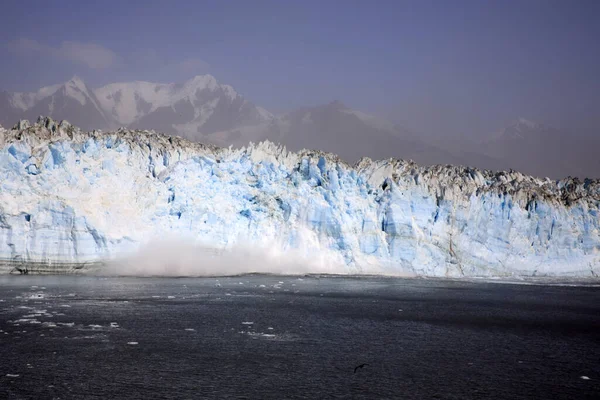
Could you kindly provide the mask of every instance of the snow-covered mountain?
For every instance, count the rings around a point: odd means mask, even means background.
[[[69,115],[69,120],[85,129],[107,129],[114,125],[112,119],[106,115],[95,94],[81,79],[75,76],[65,83],[42,88],[32,93],[5,93],[0,103],[0,114],[2,118],[1,123],[9,125],[15,123],[14,117],[18,115],[22,119],[34,120],[41,115],[46,115],[58,119],[62,119]]]
[[[290,149],[296,151],[304,148],[321,150],[338,154],[343,159],[349,162],[354,162],[365,156],[377,159],[392,158],[400,158],[415,161],[425,165],[442,164],[464,164],[465,160],[455,156],[448,152],[426,143],[409,131],[379,118],[349,108],[338,100],[323,106],[302,108],[284,115],[279,122],[282,135],[282,142]]]
[[[466,165],[493,170],[514,169],[540,177],[562,178],[567,176],[600,177],[600,160],[595,151],[600,145],[600,139],[581,138],[571,132],[562,131],[521,118],[482,142],[445,139],[441,131],[434,142],[385,120],[348,107],[339,101],[311,107],[305,107],[277,116],[246,99],[230,86],[219,83],[212,75],[200,75],[182,83],[123,82],[110,84],[92,91],[78,76],[64,83],[45,87],[33,93],[16,93],[0,92],[0,125],[11,127],[20,119],[36,120],[39,115],[49,116],[57,120],[66,119],[87,130],[94,129],[110,130],[122,126],[132,129],[150,129],[208,144],[239,147],[266,140],[286,145],[290,150],[315,149],[336,153],[347,162],[354,162],[364,156],[379,159],[390,157],[415,161],[423,165],[445,164]]]
[[[492,135],[480,145],[479,151],[499,161],[495,166],[506,169],[510,168],[541,177],[551,177],[582,176],[600,177],[600,160],[597,156],[597,149],[600,144],[600,140],[581,137],[572,132],[567,132],[523,118],[518,118],[501,131]]]
[[[33,93],[0,93],[0,124],[10,126],[20,119],[34,120],[40,115],[49,116],[57,120],[66,119],[85,129],[111,129],[120,126],[125,126],[135,129],[153,129],[199,141],[208,135],[231,131],[237,128],[245,128],[267,125],[275,118],[268,111],[253,104],[237,93],[231,86],[220,84],[210,74],[195,77],[181,84],[167,84],[135,81],[137,82],[116,83],[92,90],[77,76],[67,82],[42,88]]]
[[[16,107],[13,103],[13,94],[6,91],[0,91],[0,125],[5,127],[9,127],[15,124],[19,120],[23,118],[23,110]]]
[[[271,121],[274,117],[267,111],[246,100],[229,85],[219,84],[212,75],[195,76],[182,84],[161,84],[146,82],[116,83],[99,88],[95,92],[103,108],[107,112],[122,126],[127,126],[134,129],[153,129],[165,132],[175,133],[192,140],[198,140],[207,135],[242,127],[254,126]]]
[[[212,75],[201,75],[179,84],[166,84],[136,81],[110,84],[91,91],[80,78],[75,77],[66,83],[43,88],[33,93],[1,93],[0,98],[0,125],[11,126],[20,119],[34,120],[40,115],[47,115],[57,120],[66,119],[85,129],[112,129],[123,126],[133,129],[150,129],[180,136],[195,141],[225,146],[244,146],[251,142],[270,140],[283,144],[294,150],[306,148],[335,152],[347,161],[353,162],[364,156],[375,158],[395,157],[415,160],[424,164],[447,163],[465,164],[464,160],[422,141],[415,135],[382,119],[347,107],[339,101],[320,106],[302,108],[277,117],[268,111],[250,102],[228,85],[220,84]]]
[[[555,181],[538,179],[516,172],[493,173],[465,167],[445,166],[421,167],[410,161],[363,159],[352,167],[332,154],[315,151],[292,152],[268,142],[241,149],[218,148],[146,131],[82,132],[69,125],[42,119],[32,127],[12,130],[0,129],[0,271],[8,272],[14,266],[78,268],[89,262],[106,262],[156,243],[152,239],[172,238],[189,241],[191,248],[179,246],[157,262],[155,251],[142,262],[115,263],[116,273],[215,274],[233,271],[220,269],[225,261],[234,266],[233,272],[315,272],[409,274],[433,276],[529,276],[558,275],[597,278],[600,271],[600,181],[569,179]],[[208,252],[193,246],[200,242]],[[225,258],[214,260],[218,252]]]

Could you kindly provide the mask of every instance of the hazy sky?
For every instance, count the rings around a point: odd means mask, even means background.
[[[2,6],[2,44],[0,48],[0,88],[12,91],[34,90],[41,86],[65,81],[75,73],[94,86],[116,81],[143,80],[169,82],[183,81],[196,74],[211,73],[221,82],[230,84],[253,102],[275,111],[328,102],[337,98],[352,107],[386,116],[416,131],[453,134],[487,132],[503,127],[508,121],[521,116],[549,124],[597,133],[600,121],[600,0],[434,1],[326,1],[198,1],[20,1],[4,0]]]

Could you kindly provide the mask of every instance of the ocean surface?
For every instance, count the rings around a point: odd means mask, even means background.
[[[107,278],[80,276],[0,276],[0,399],[178,399],[224,398],[235,399],[352,399],[600,399],[600,287],[576,285],[516,284],[508,283],[367,277],[300,277],[253,275],[225,278]]]

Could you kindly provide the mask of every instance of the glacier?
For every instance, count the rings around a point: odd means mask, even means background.
[[[376,161],[364,158],[352,166],[332,154],[306,150],[295,153],[268,141],[238,149],[209,146],[150,131],[119,130],[84,132],[65,121],[59,123],[42,117],[34,125],[23,120],[12,129],[0,129],[0,272],[8,272],[16,265],[67,265],[71,267],[113,260],[130,255],[163,238],[194,242],[221,252],[243,245],[318,260],[323,264],[339,265],[346,274],[374,273],[448,277],[569,276],[597,278],[600,268],[600,181],[569,178],[557,181],[537,179],[514,171],[484,171],[462,166],[418,166],[414,162],[391,159]]]

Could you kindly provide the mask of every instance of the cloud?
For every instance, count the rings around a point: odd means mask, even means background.
[[[66,41],[61,44],[60,52],[73,61],[86,65],[90,68],[97,69],[103,69],[108,68],[116,64],[119,58],[116,53],[102,46],[91,43],[83,43],[71,41]]]
[[[194,74],[205,73],[211,67],[208,63],[203,60],[199,58],[191,58],[186,60],[185,60],[178,63],[174,64],[174,68],[178,70],[184,74]]]
[[[10,49],[16,52],[27,53],[44,52],[48,49],[37,41],[25,38],[20,38],[8,44]]]
[[[67,60],[77,64],[81,64],[93,69],[104,69],[109,68],[117,64],[120,58],[115,52],[100,45],[92,43],[85,43],[74,41],[64,41],[57,47],[53,47],[28,38],[20,38],[9,44],[9,48],[15,52],[28,55],[34,55],[58,58]]]
[[[208,73],[211,67],[209,63],[198,57],[193,57],[177,61],[166,59],[153,49],[141,49],[131,53],[126,62],[130,67],[134,67],[138,73],[148,77],[145,79],[173,82],[174,81],[180,81],[194,76]]]
[[[140,49],[130,53],[130,57],[129,62],[132,64],[138,64],[142,65],[147,64],[162,64],[163,60],[159,56],[157,51],[153,49]]]
[[[185,80],[197,75],[209,73],[210,65],[200,57],[191,57],[186,59],[175,60],[165,57],[152,48],[136,50],[121,57],[113,51],[99,44],[74,41],[62,41],[59,46],[51,46],[29,38],[20,38],[8,43],[8,49],[14,53],[22,56],[51,59],[69,62],[78,66],[82,65],[94,70],[105,70],[111,68],[113,72],[129,78],[171,82]]]

